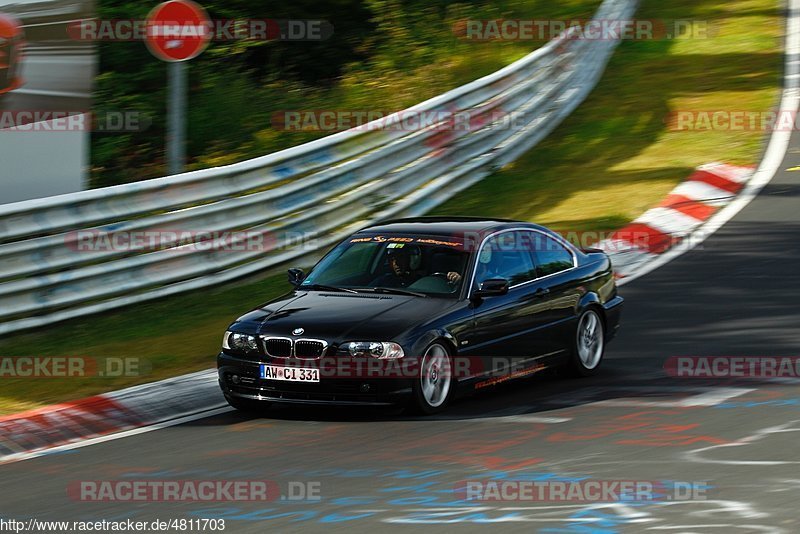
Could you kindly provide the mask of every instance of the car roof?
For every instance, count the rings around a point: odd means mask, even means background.
[[[517,228],[521,227],[541,230],[551,233],[549,229],[532,223],[507,219],[482,218],[478,217],[417,217],[411,218],[397,219],[377,222],[360,230],[356,233],[400,233],[434,235],[451,235],[455,233],[483,233],[501,230],[508,228]]]

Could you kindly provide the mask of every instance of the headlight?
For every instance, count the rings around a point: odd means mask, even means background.
[[[391,342],[367,342],[359,341],[345,344],[345,347],[352,357],[361,356],[369,356],[380,359],[395,359],[402,358],[404,354],[403,350],[399,344]]]
[[[224,336],[222,345],[223,349],[232,350],[238,350],[247,352],[257,350],[257,342],[256,337],[248,334],[235,333],[227,331]]]

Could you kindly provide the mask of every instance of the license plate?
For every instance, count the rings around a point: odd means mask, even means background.
[[[319,369],[307,368],[288,367],[265,365],[261,365],[260,374],[262,379],[266,379],[284,381],[309,382],[320,382]]]

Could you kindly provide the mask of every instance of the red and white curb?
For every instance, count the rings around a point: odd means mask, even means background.
[[[217,384],[217,371],[212,369],[79,400],[12,415],[0,417],[0,464],[41,455],[75,443],[82,443],[107,436],[204,412],[227,405]]]
[[[732,201],[752,176],[755,169],[719,163],[711,163],[697,168],[691,176],[672,190],[659,206],[652,208],[630,223],[595,245],[610,256],[618,278],[625,278],[667,251],[692,239],[694,233],[718,210]]]

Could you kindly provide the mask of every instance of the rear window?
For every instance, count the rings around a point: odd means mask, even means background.
[[[570,269],[574,266],[574,259],[572,254],[565,246],[554,239],[543,234],[539,234],[535,251],[537,267],[537,273],[539,277],[550,275]]]

